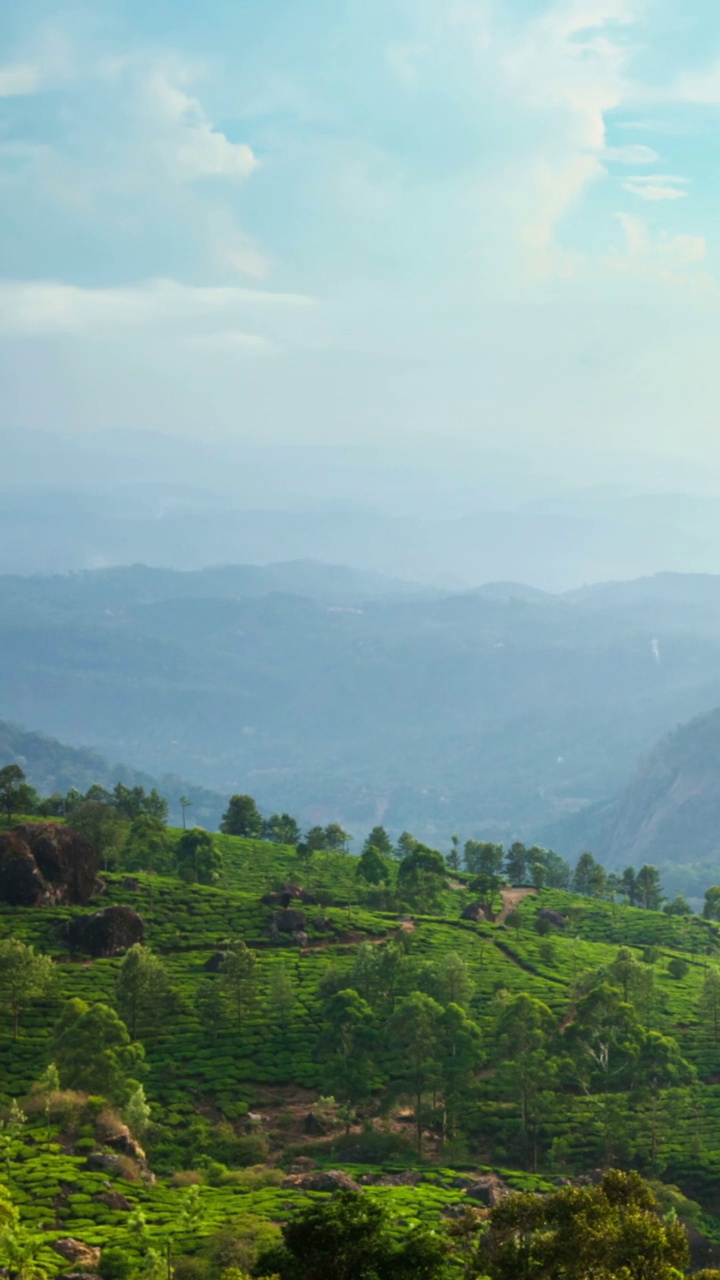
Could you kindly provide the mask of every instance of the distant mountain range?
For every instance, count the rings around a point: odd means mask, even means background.
[[[713,479],[679,463],[595,455],[564,463],[570,474],[555,474],[542,463],[513,454],[492,453],[452,439],[402,438],[361,446],[254,443],[240,440],[187,439],[159,433],[123,431],[63,435],[3,430],[0,481],[0,572],[49,573],[138,562],[180,569],[234,562],[261,564],[300,559],[335,560],[358,570],[449,588],[473,588],[488,580],[517,580],[552,592],[607,579],[631,579],[663,569],[681,572],[720,571],[720,502],[713,494]],[[607,467],[622,483],[606,483]]]
[[[185,573],[134,567],[46,577],[0,577],[0,708],[5,718],[131,764],[153,778],[191,779],[217,796],[240,790],[254,794],[265,811],[288,810],[306,824],[337,819],[359,835],[380,820],[396,833],[405,828],[443,847],[450,835],[537,839],[552,830],[565,845],[575,838],[567,827],[581,812],[584,831],[597,806],[623,791],[639,757],[677,725],[720,704],[720,577],[669,575],[551,595],[510,582],[462,593],[431,591],[333,566],[301,562],[266,567],[240,566]]]

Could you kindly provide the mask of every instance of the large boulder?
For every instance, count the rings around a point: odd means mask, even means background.
[[[77,916],[65,926],[64,937],[71,950],[84,951],[96,957],[107,957],[122,953],[136,943],[142,942],[145,934],[145,923],[140,915],[128,906],[117,905],[105,908],[90,915]]]
[[[476,922],[489,921],[493,920],[492,912],[487,905],[480,902],[475,902],[465,907],[461,914],[461,919],[471,920]]]
[[[301,910],[288,908],[283,910],[275,911],[272,922],[278,932],[293,934],[305,929],[306,923],[306,914]]]
[[[559,912],[553,909],[547,908],[540,908],[537,913],[537,918],[546,922],[551,926],[560,929],[564,929],[567,924],[567,918]]]
[[[0,835],[0,900],[12,906],[71,905],[85,905],[104,887],[98,873],[98,855],[86,837],[70,828],[54,823],[38,823],[19,826]]]
[[[51,1247],[66,1261],[71,1263],[77,1270],[87,1272],[94,1272],[100,1260],[101,1252],[100,1248],[88,1245],[81,1241],[71,1237],[54,1240]]]
[[[467,1197],[489,1208],[493,1208],[510,1194],[510,1189],[499,1177],[491,1174],[478,1179],[467,1188],[465,1193]]]

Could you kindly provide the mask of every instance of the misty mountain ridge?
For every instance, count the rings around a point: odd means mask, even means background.
[[[590,847],[607,867],[616,869],[648,863],[659,867],[667,884],[690,895],[700,895],[708,883],[720,881],[720,707],[677,727],[643,756],[625,788],[613,799],[548,828],[543,834],[567,856],[573,857]]]
[[[226,798],[170,775],[158,778],[124,764],[112,765],[98,753],[84,747],[72,747],[40,732],[26,730],[15,724],[0,719],[0,767],[11,762],[21,766],[29,783],[41,796],[64,795],[72,789],[84,792],[96,783],[110,790],[119,782],[130,788],[140,786],[149,791],[155,788],[168,800],[170,820],[178,824],[182,823],[182,808],[179,802],[182,795],[191,802],[191,817],[195,823],[217,829],[226,802]]]
[[[353,832],[379,822],[441,844],[458,827],[476,836],[534,839],[551,824],[605,802],[625,786],[639,756],[677,724],[720,704],[720,578],[700,577],[679,581],[673,574],[635,584],[609,584],[558,597],[509,583],[490,584],[474,592],[427,592],[331,566],[298,563],[267,568],[236,566],[181,573],[138,566],[58,576],[0,578],[0,705],[6,718],[132,764],[155,778],[171,773],[219,793],[250,791],[266,811],[289,809],[303,823],[340,819]]]
[[[417,436],[358,445],[264,444],[228,439],[193,440],[158,432],[101,432],[82,435],[5,431],[0,519],[0,572],[43,573],[137,563],[184,569],[229,562],[262,564],[301,559],[333,559],[354,569],[446,588],[473,588],[487,581],[509,580],[556,592],[607,579],[630,579],[668,569],[680,572],[711,572],[718,568],[716,550],[720,537],[720,502],[713,495],[713,480],[697,468],[646,458],[608,458],[588,452],[564,456],[563,468],[517,454],[495,452],[457,440]]]

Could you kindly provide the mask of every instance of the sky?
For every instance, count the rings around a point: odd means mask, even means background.
[[[256,439],[381,442],[391,436],[420,443],[426,434],[542,454],[582,447],[683,457],[720,468],[717,349],[720,338],[720,6],[707,0],[243,0],[102,0],[66,7],[41,0],[8,0],[0,15],[0,427],[53,430],[141,429]]]

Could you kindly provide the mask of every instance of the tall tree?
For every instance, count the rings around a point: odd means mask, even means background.
[[[442,892],[447,888],[446,867],[445,860],[439,852],[417,843],[411,853],[402,860],[399,867],[397,885],[400,896],[411,905],[422,911],[429,912],[440,906],[442,901]]]
[[[226,1004],[222,988],[216,977],[205,977],[196,988],[194,998],[194,1010],[201,1025],[213,1040],[217,1039],[218,1032],[226,1019]]]
[[[144,1050],[140,1044],[132,1042],[127,1028],[116,1012],[106,1004],[98,1003],[91,1006],[78,997],[67,1002],[56,1028],[52,1045],[53,1059],[57,1066],[63,1087],[99,1094],[120,1105],[127,1101],[143,1069]]]
[[[621,879],[621,887],[620,891],[627,901],[630,906],[636,906],[638,902],[638,897],[635,871],[633,867],[628,867],[622,872]]]
[[[357,876],[365,880],[368,884],[377,885],[387,882],[391,879],[391,873],[390,864],[386,856],[377,848],[373,846],[366,846],[358,860],[356,871]]]
[[[223,816],[220,828],[223,833],[231,835],[254,839],[262,839],[263,831],[263,820],[253,797],[245,794],[234,794],[230,799],[228,806]]]
[[[130,1035],[133,1040],[144,1031],[160,1025],[169,1006],[172,994],[168,973],[162,962],[149,948],[138,943],[133,945],[126,953],[120,965],[116,985],[116,999],[119,1011],[128,1027]]]
[[[25,773],[18,764],[9,764],[0,769],[0,808],[4,813],[7,819],[11,823],[14,815],[22,813],[31,814],[37,812],[39,801],[37,794],[34,789],[27,783]]]
[[[148,793],[139,785],[129,788],[119,781],[113,790],[111,801],[122,819],[132,821],[144,814],[165,826],[168,816],[168,803],[154,788]]]
[[[404,831],[398,838],[394,850],[394,855],[397,860],[400,861],[410,855],[420,842],[409,831]]]
[[[350,834],[342,828],[340,824],[335,822],[327,825],[324,832],[325,838],[325,849],[332,851],[341,851],[346,850],[352,838]]]
[[[286,813],[279,814],[275,813],[264,824],[264,839],[296,848],[301,839],[301,831],[298,823],[292,816]]]
[[[439,1036],[443,1011],[441,1006],[429,996],[416,992],[401,1000],[386,1025],[385,1033],[390,1051],[391,1093],[412,1098],[415,1113],[416,1133],[418,1152],[422,1152],[425,1095],[431,1090],[436,1090],[440,1085]]]
[[[179,876],[189,883],[212,884],[218,880],[222,867],[222,858],[210,833],[203,829],[197,827],[183,833],[178,842],[174,853]]]
[[[444,1006],[452,1004],[465,1008],[469,1005],[473,990],[473,985],[466,961],[457,952],[448,952],[442,957],[437,966],[434,985],[438,1001]]]
[[[326,829],[316,824],[307,831],[303,845],[310,853],[315,852],[323,851],[327,849],[326,836]],[[298,846],[298,853],[301,851]]]
[[[384,827],[380,825],[376,825],[369,833],[363,845],[362,853],[371,848],[377,849],[379,853],[386,857],[392,856],[393,852],[393,846],[389,836]]]
[[[524,992],[505,1001],[500,1007],[495,1030],[496,1053],[500,1063],[499,1081],[515,1098],[519,1107],[525,1158],[527,1163],[531,1142],[535,1152],[539,1114],[537,1102],[552,1079],[553,1069],[550,1057],[550,1037],[554,1029],[554,1022],[550,1009],[543,1003]]]
[[[219,975],[222,986],[233,1006],[237,1025],[241,1027],[245,1018],[253,1005],[257,994],[256,955],[241,939],[235,939],[231,943],[219,970]]]
[[[154,872],[168,871],[170,863],[170,847],[165,823],[143,812],[132,821],[121,852],[120,862],[125,869],[133,871],[140,870]]]
[[[438,1055],[439,1071],[443,1102],[443,1135],[452,1139],[456,1137],[460,1118],[473,1081],[484,1059],[480,1029],[467,1015],[466,1011],[456,1003],[449,1003],[439,1020]]]
[[[123,840],[123,826],[115,805],[97,800],[86,800],[72,808],[71,825],[88,839],[93,846],[105,870],[110,869],[114,863]]]
[[[659,910],[663,900],[663,895],[659,872],[656,867],[649,865],[644,865],[637,874],[636,881],[636,889],[639,905],[648,910]]]
[[[502,870],[504,853],[503,846],[489,842],[470,839],[465,842],[464,849],[464,860],[467,871],[476,876],[487,876],[499,878]]]
[[[513,885],[520,885],[525,883],[528,873],[528,851],[524,844],[516,841],[508,849],[505,856],[505,874],[509,882]]]
[[[185,795],[182,795],[179,800],[182,812],[183,831],[187,830],[187,825],[186,812],[189,807],[192,807],[193,802]]]
[[[33,947],[16,938],[11,937],[0,941],[0,1003],[11,1015],[13,1023],[13,1036],[17,1041],[21,1014],[25,1007],[35,999],[46,997],[54,988],[56,975],[55,968],[50,958],[36,953]]]
[[[456,833],[451,836],[451,849],[447,859],[448,866],[454,872],[459,872],[461,865],[461,858],[459,842],[459,837]]]
[[[323,1006],[323,1028],[316,1048],[321,1060],[325,1085],[339,1099],[352,1108],[368,1097],[378,1082],[378,1072],[375,1060],[376,1030],[373,1009],[357,992],[349,987],[333,995]]]
[[[572,882],[573,891],[584,896],[599,898],[603,895],[606,883],[606,874],[603,867],[597,862],[591,853],[585,852],[580,857],[574,871]]]
[[[720,920],[720,885],[714,885],[707,888],[705,893],[703,913],[704,918],[712,920]]]

